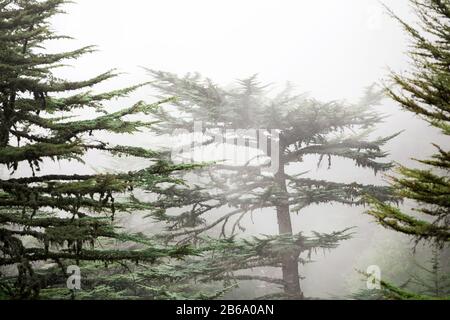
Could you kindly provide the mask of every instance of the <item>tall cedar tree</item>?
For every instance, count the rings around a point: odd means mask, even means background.
[[[204,137],[193,144],[212,145],[218,142],[235,144],[238,139],[245,141],[246,145],[259,150],[260,156],[242,165],[217,164],[204,174],[204,180],[213,200],[206,203],[209,209],[231,208],[229,212],[212,222],[201,208],[178,216],[163,216],[159,218],[173,223],[169,236],[188,241],[216,227],[222,228],[222,235],[235,235],[239,229],[245,230],[241,223],[244,218],[258,210],[271,208],[275,210],[279,228],[279,236],[261,239],[215,262],[215,278],[264,281],[281,286],[283,292],[275,296],[285,298],[305,298],[300,285],[299,264],[309,262],[308,254],[315,250],[335,248],[340,241],[349,238],[348,230],[329,234],[316,234],[310,237],[294,233],[291,217],[291,213],[297,213],[308,206],[334,202],[349,205],[362,205],[366,203],[364,195],[368,193],[386,201],[396,200],[390,194],[390,188],[356,183],[341,183],[305,178],[301,172],[292,173],[292,168],[298,170],[305,157],[315,155],[327,160],[330,167],[333,157],[353,160],[357,166],[371,169],[376,173],[391,169],[391,163],[378,161],[388,156],[380,148],[394,136],[368,141],[369,130],[382,119],[371,107],[379,103],[380,95],[373,87],[368,89],[364,98],[355,105],[336,101],[325,103],[294,93],[290,85],[272,98],[258,81],[256,76],[240,81],[234,88],[226,89],[197,74],[189,74],[184,77],[165,72],[148,70],[154,79],[152,86],[161,92],[161,97],[174,96],[178,97],[171,109],[161,108],[153,112],[160,123],[155,127],[160,134],[176,134],[180,128],[193,133],[195,121],[201,123]],[[223,273],[219,276],[220,271],[246,270],[265,266],[282,268],[283,280],[241,274],[235,275]],[[279,149],[279,168],[277,174],[268,174],[271,156],[277,152],[271,148],[272,141],[277,141]],[[260,135],[268,139],[268,148],[257,142]],[[270,243],[270,249],[262,251],[258,244]],[[258,133],[254,135],[245,132],[246,129],[255,129]],[[228,135],[226,130],[237,130]],[[191,142],[182,149],[188,150]],[[303,172],[311,168],[303,168]]]
[[[74,51],[58,53],[45,53],[43,47],[46,41],[67,38],[56,34],[50,29],[49,19],[59,12],[65,0],[0,0],[0,163],[12,173],[18,170],[21,176],[0,181],[0,266],[2,270],[0,281],[0,296],[15,299],[37,298],[42,289],[66,283],[66,265],[99,262],[118,265],[128,261],[134,263],[155,263],[165,258],[182,258],[197,251],[187,246],[160,245],[150,237],[118,232],[114,222],[115,212],[153,211],[164,212],[167,208],[189,205],[194,200],[180,197],[174,190],[184,187],[176,172],[192,168],[192,165],[173,165],[156,152],[141,148],[118,145],[95,139],[94,134],[100,131],[129,135],[152,124],[146,121],[133,121],[125,118],[131,115],[140,115],[142,119],[160,105],[141,102],[116,112],[108,112],[104,104],[112,99],[125,97],[143,85],[138,85],[116,91],[98,94],[92,93],[89,88],[115,76],[114,72],[107,72],[89,80],[72,82],[56,78],[51,71],[62,65],[65,59],[75,59],[93,51],[94,47],[85,47]],[[115,174],[59,175],[40,175],[40,168],[50,160],[81,161],[84,154],[90,150],[105,152],[115,156],[134,156],[150,161],[150,165],[140,171]],[[136,187],[153,195],[157,200],[150,203],[136,201],[135,197],[129,195]],[[94,245],[100,242],[112,244],[119,242],[134,243],[133,249],[125,250],[116,246],[100,248]],[[86,121],[75,117],[89,110],[96,116]],[[39,269],[41,263],[51,263],[59,267]],[[32,174],[24,176],[23,163],[31,168]],[[155,288],[149,288],[144,294],[154,298]],[[94,282],[93,291],[100,283],[100,275]],[[12,266],[17,272],[7,272]],[[61,269],[62,277],[56,274]]]
[[[450,0],[411,0],[420,21],[420,26],[415,27],[405,22],[391,12],[392,16],[401,23],[412,41],[411,50],[409,54],[412,59],[412,70],[404,74],[392,73],[391,78],[393,85],[386,88],[387,92],[393,100],[399,103],[401,107],[420,116],[433,126],[441,130],[446,136],[450,134]],[[412,169],[401,166],[397,169],[398,175],[391,177],[393,187],[400,196],[414,201],[417,206],[412,213],[406,213],[396,207],[382,203],[373,198],[373,208],[369,213],[376,218],[381,225],[399,232],[414,236],[418,239],[432,240],[442,245],[450,240],[450,180],[449,176],[450,162],[450,152],[435,144],[438,152],[429,160],[420,160],[420,164],[425,164],[430,169]]]

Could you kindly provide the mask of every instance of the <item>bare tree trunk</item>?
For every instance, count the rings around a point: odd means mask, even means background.
[[[280,164],[279,172],[276,176],[276,180],[279,187],[279,200],[276,207],[277,213],[277,217],[279,228],[279,234],[282,235],[288,234],[293,236],[293,231],[289,205],[289,201],[285,176],[284,165]],[[300,286],[300,279],[298,267],[298,261],[299,253],[290,251],[284,255],[282,263],[282,269],[285,293],[292,297],[303,298],[303,293]]]

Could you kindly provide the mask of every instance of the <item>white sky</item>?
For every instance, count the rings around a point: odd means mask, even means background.
[[[229,0],[225,1],[195,0],[188,1],[182,0],[78,0],[76,4],[67,5],[68,14],[56,17],[54,26],[56,30],[74,37],[79,40],[68,43],[73,48],[83,45],[97,44],[100,51],[77,62],[77,69],[69,71],[72,77],[76,74],[82,78],[112,68],[131,74],[133,80],[146,80],[145,73],[137,66],[141,66],[180,73],[198,71],[219,83],[227,84],[236,79],[257,73],[267,82],[283,83],[289,80],[298,85],[299,90],[311,92],[316,98],[331,99],[352,99],[358,97],[364,87],[386,75],[388,66],[402,68],[404,64],[405,38],[401,29],[385,14],[380,2],[373,0],[328,0],[316,1],[294,0]],[[385,0],[387,4],[402,16],[408,16],[409,10],[406,0]],[[129,78],[123,77],[118,83],[128,84]]]

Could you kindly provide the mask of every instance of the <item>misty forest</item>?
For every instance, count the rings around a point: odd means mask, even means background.
[[[342,299],[359,300],[450,300],[450,143],[450,0],[354,1],[171,1],[0,0],[0,300],[91,300],[95,299],[184,300],[240,299],[261,300]]]

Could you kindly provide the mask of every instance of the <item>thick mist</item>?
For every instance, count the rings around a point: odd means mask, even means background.
[[[58,16],[53,22],[57,32],[73,36],[75,40],[50,43],[48,49],[55,52],[95,44],[99,51],[75,61],[73,67],[66,67],[57,71],[58,76],[73,79],[85,79],[113,68],[124,73],[119,77],[94,89],[104,91],[152,80],[142,67],[167,71],[182,75],[188,72],[198,72],[223,86],[232,85],[234,81],[257,73],[261,82],[272,83],[275,89],[288,81],[295,85],[298,92],[307,92],[310,96],[323,101],[340,100],[356,101],[363,95],[365,87],[388,78],[389,69],[400,71],[408,69],[408,41],[401,27],[389,17],[378,0],[319,1],[269,0],[230,1],[136,0],[78,0],[67,6],[68,14]],[[295,232],[330,232],[354,226],[354,238],[342,243],[338,249],[313,255],[314,263],[300,267],[300,274],[308,275],[301,283],[306,295],[324,298],[344,297],[365,286],[355,269],[364,270],[370,265],[389,266],[400,258],[413,261],[412,244],[409,239],[377,226],[369,216],[362,214],[366,208],[330,204],[313,206],[292,217]],[[409,166],[418,166],[411,158],[425,158],[435,151],[432,142],[448,147],[448,142],[425,122],[403,111],[388,98],[377,109],[387,117],[372,135],[387,136],[402,131],[401,135],[389,142],[385,149],[390,153],[388,159]],[[374,175],[372,171],[355,168],[350,161],[335,159],[330,170],[325,164],[317,169],[317,159],[306,159],[299,170],[309,172],[307,176],[339,182],[355,182],[381,185],[386,183],[383,174]],[[112,162],[98,154],[92,153],[87,156],[98,166],[87,168],[74,164],[69,167],[54,163],[47,171],[101,171],[105,168],[119,170],[140,164]],[[256,213],[258,217],[253,223],[250,218],[244,220],[249,235],[277,234],[276,216],[269,210]],[[130,98],[117,101],[111,108],[123,107],[138,100],[156,101],[155,92],[148,88],[143,88]],[[407,21],[415,21],[406,0],[385,0],[385,4]],[[155,147],[166,143],[144,133],[134,137],[132,143]],[[153,230],[152,223],[133,218],[128,220],[128,228],[140,231]],[[256,291],[243,285],[229,295],[234,298],[252,298]],[[395,272],[402,274],[409,266],[409,262],[386,271],[390,276]],[[261,285],[255,290],[263,295],[273,289]],[[263,274],[277,274],[278,270],[254,270]],[[131,141],[125,136],[117,136],[115,141]],[[421,256],[421,247],[417,247],[417,255]]]

